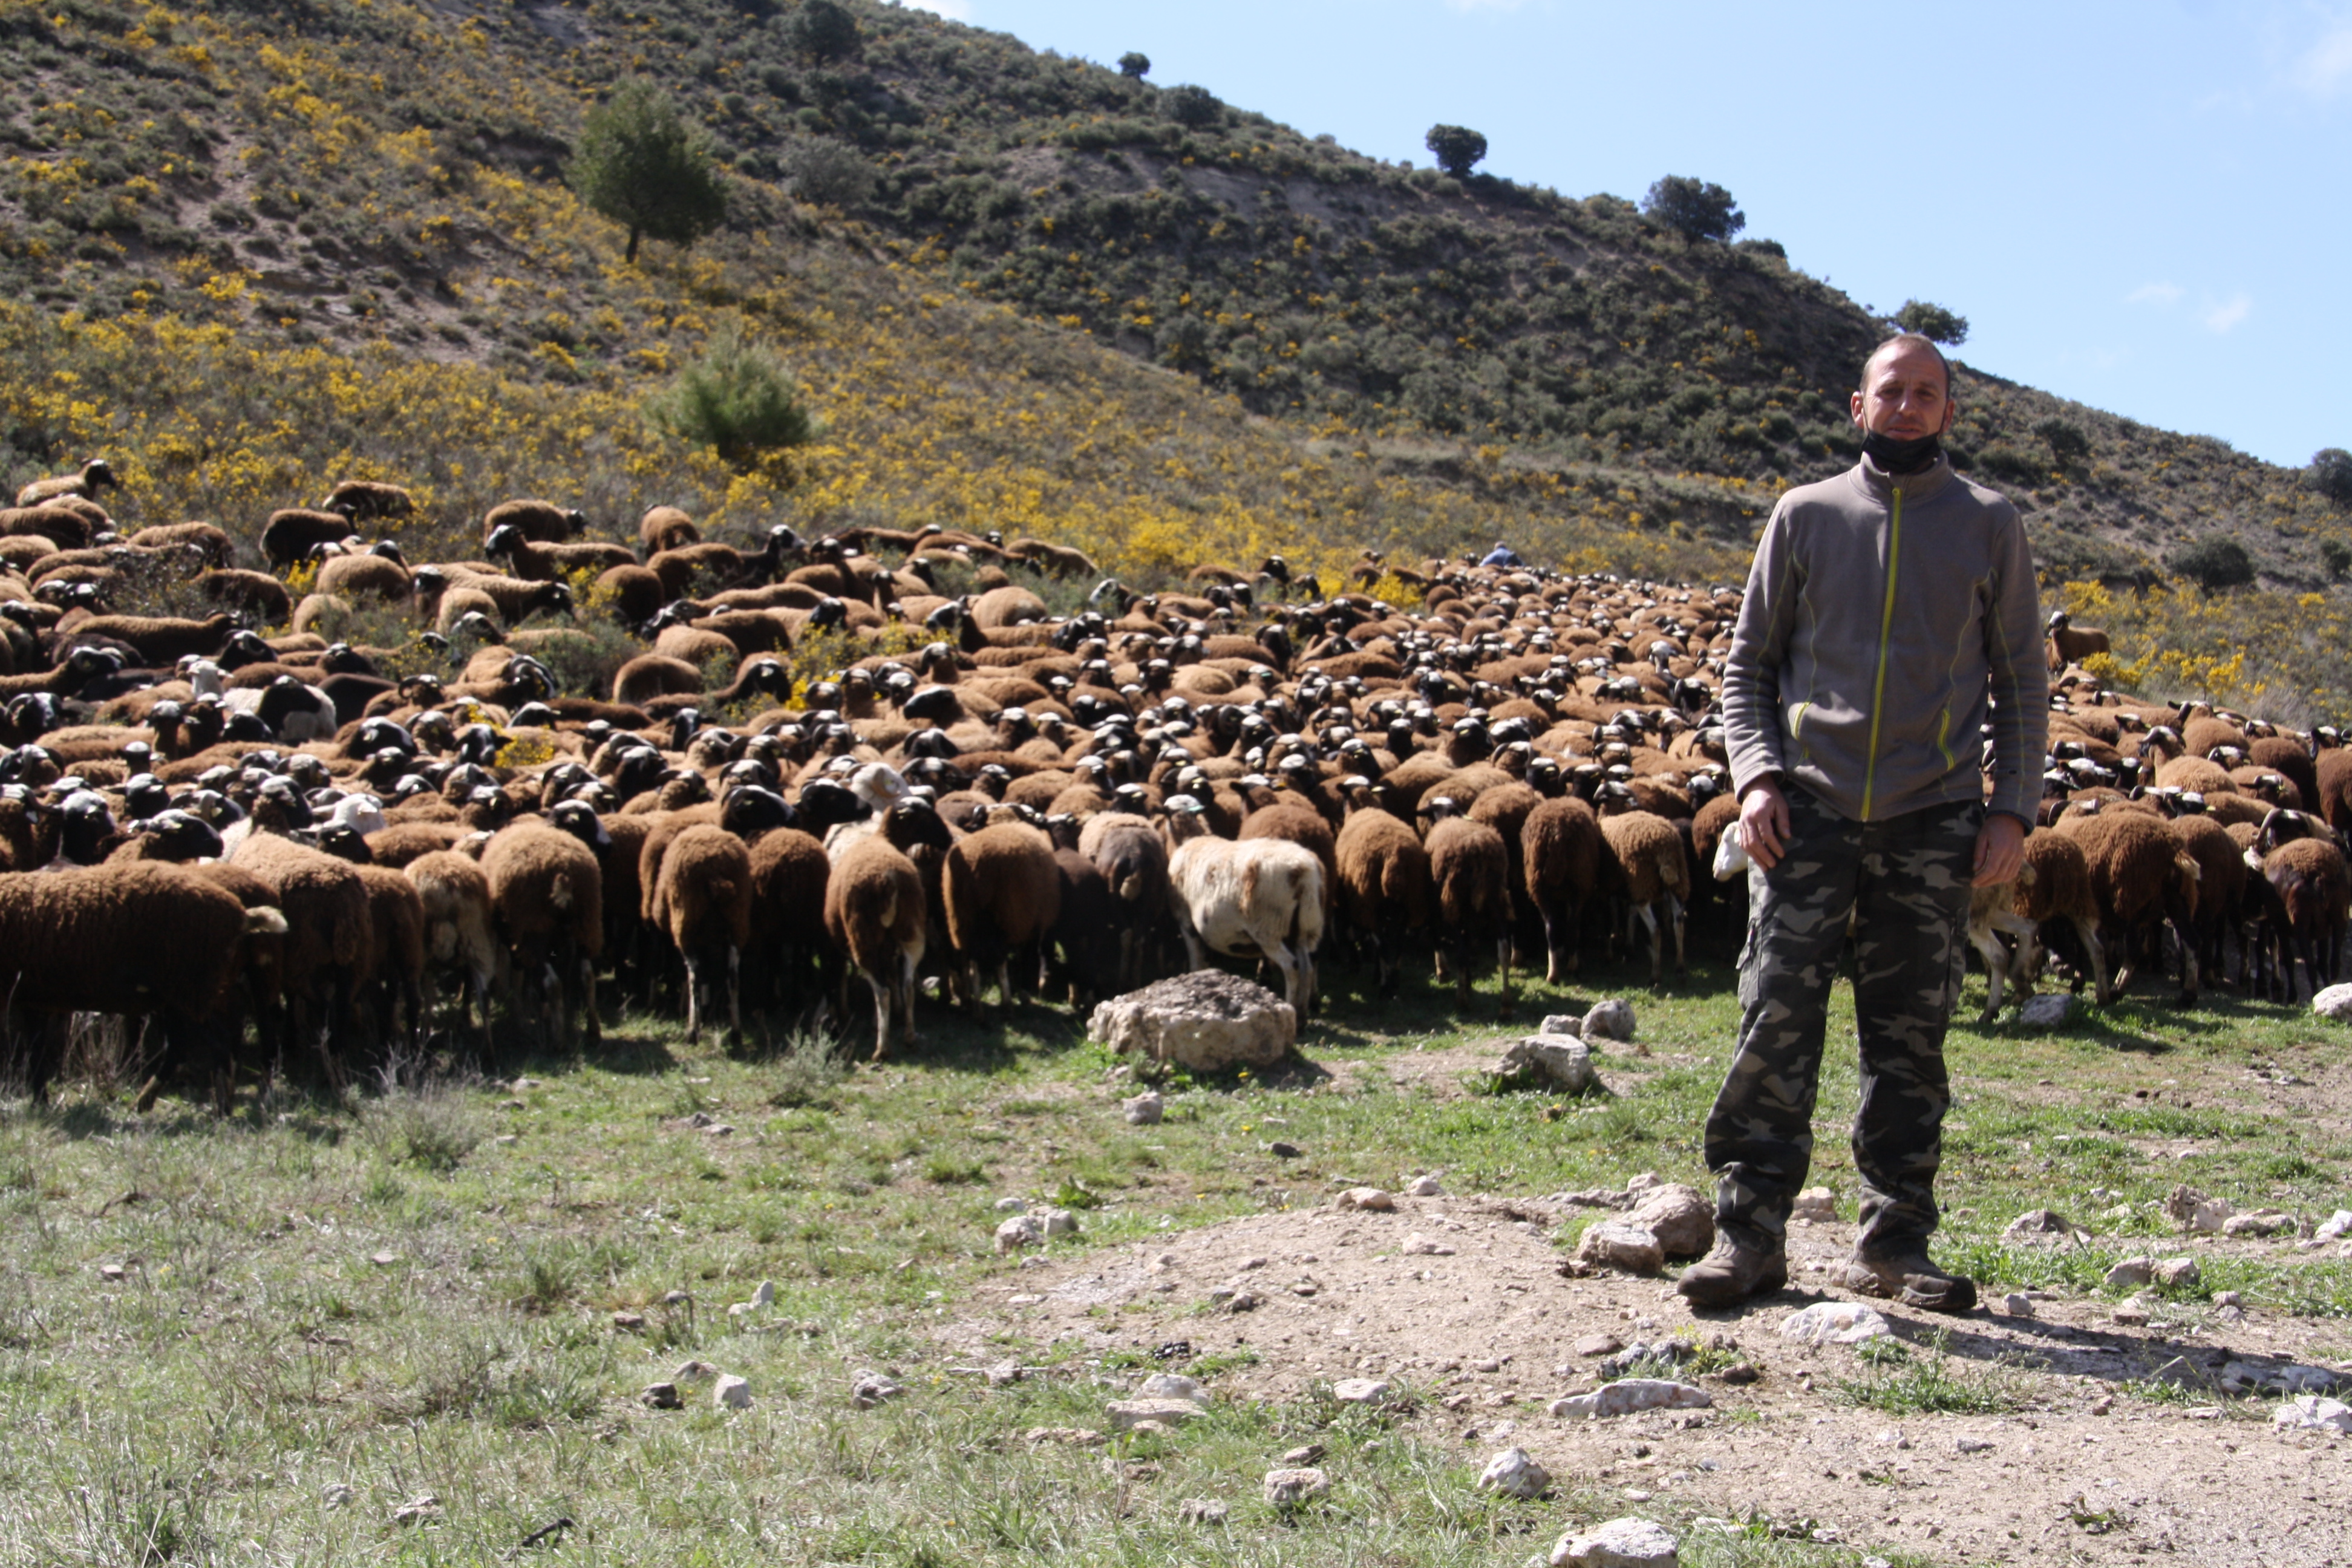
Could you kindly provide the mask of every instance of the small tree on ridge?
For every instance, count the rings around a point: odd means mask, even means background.
[[[1730,194],[1722,185],[1691,177],[1668,175],[1653,184],[1642,205],[1643,213],[1672,228],[1690,243],[1707,238],[1726,242],[1745,226],[1746,220]]]
[[[1119,58],[1118,67],[1121,75],[1130,79],[1140,80],[1147,77],[1151,68],[1150,58],[1139,51],[1129,51]]]
[[[1457,180],[1468,178],[1474,165],[1486,157],[1488,146],[1486,139],[1475,130],[1454,125],[1440,124],[1432,127],[1425,136],[1425,144],[1444,174]]]
[[[1969,331],[1969,321],[1966,318],[1940,306],[1926,301],[1913,300],[1906,301],[1894,318],[1895,325],[1904,331],[1924,336],[1938,343],[1956,346],[1965,342]]]
[[[727,194],[706,136],[682,118],[673,101],[647,82],[625,83],[607,102],[589,113],[568,171],[571,186],[592,209],[628,229],[625,260],[634,264],[644,236],[687,246],[724,221]]]

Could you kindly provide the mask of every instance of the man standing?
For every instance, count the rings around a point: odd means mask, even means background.
[[[1866,363],[1851,410],[1864,437],[1862,460],[1845,475],[1786,492],[1767,524],[1748,579],[1722,686],[1727,745],[1742,808],[1736,832],[1753,862],[1750,925],[1741,961],[1742,1024],[1736,1055],[1705,1131],[1705,1155],[1717,1180],[1718,1243],[1677,1285],[1694,1306],[1721,1307],[1786,1284],[1785,1223],[1807,1173],[1829,994],[1851,927],[1862,1083],[1852,1148],[1863,1192],[1860,1235],[1843,1284],[1937,1311],[1969,1311],[1976,1288],[1931,1262],[1926,1245],[1938,1220],[1933,1192],[1948,1090],[1941,1045],[1960,982],[1969,889],[2014,878],[2038,794],[2047,728],[2047,681],[2032,556],[2017,511],[2003,497],[1957,477],[1940,448],[1955,416],[1948,363],[1928,339],[1906,333],[1884,342]],[[1990,794],[1986,795],[1980,735],[1990,738]]]

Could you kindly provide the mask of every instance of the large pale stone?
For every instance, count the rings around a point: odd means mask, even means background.
[[[1853,1343],[1887,1335],[1892,1331],[1885,1318],[1872,1309],[1853,1302],[1825,1301],[1797,1310],[1784,1320],[1779,1331],[1782,1337],[1811,1344]]]
[[[1609,999],[1597,1004],[1582,1019],[1579,1033],[1584,1041],[1630,1042],[1634,1038],[1635,1018],[1631,1004],[1622,999]]]
[[[1164,1426],[1174,1427],[1198,1418],[1204,1413],[1202,1406],[1192,1400],[1179,1398],[1139,1398],[1109,1402],[1105,1409],[1113,1431],[1127,1431],[1145,1421],[1156,1422]]]
[[[1676,1538],[1660,1525],[1649,1521],[1628,1517],[1608,1521],[1587,1533],[1564,1535],[1555,1546],[1549,1560],[1553,1568],[1675,1568],[1679,1562]]]
[[[1549,1414],[1563,1419],[1593,1419],[1615,1417],[1652,1409],[1706,1408],[1712,1406],[1712,1397],[1706,1390],[1673,1380],[1635,1378],[1614,1381],[1590,1394],[1573,1395],[1553,1402]]]
[[[1274,1066],[1289,1051],[1297,1036],[1296,1010],[1265,988],[1220,971],[1203,970],[1170,978],[1097,1005],[1089,1020],[1089,1037],[1122,1051],[1131,1051],[1193,1071],[1215,1072],[1236,1068]]]
[[[1328,1478],[1322,1469],[1314,1468],[1273,1468],[1265,1474],[1263,1484],[1265,1500],[1273,1507],[1287,1509],[1325,1495],[1329,1489]]]
[[[1540,1034],[1519,1037],[1506,1047],[1494,1070],[1497,1077],[1507,1081],[1573,1094],[1586,1092],[1595,1082],[1590,1047],[1581,1040]]]
[[[1547,1468],[1520,1447],[1513,1447],[1493,1457],[1482,1472],[1477,1486],[1515,1499],[1530,1500],[1539,1497],[1549,1488],[1552,1479]]]
[[[1665,1252],[1656,1234],[1646,1226],[1629,1220],[1611,1219],[1591,1226],[1581,1236],[1575,1258],[1582,1263],[1633,1273],[1652,1273],[1663,1267]]]
[[[1658,1186],[1644,1193],[1630,1217],[1631,1223],[1651,1230],[1666,1258],[1697,1258],[1705,1255],[1713,1245],[1716,1235],[1712,1204],[1695,1188],[1678,1183]]]
[[[2352,1022],[2352,984],[2339,984],[2322,988],[2312,997],[2312,1007],[2315,1014],[2337,1023]]]

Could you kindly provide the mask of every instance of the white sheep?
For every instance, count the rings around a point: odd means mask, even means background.
[[[1316,989],[1314,955],[1323,934],[1325,899],[1323,864],[1312,851],[1280,838],[1232,842],[1209,835],[1198,801],[1180,795],[1166,802],[1171,831],[1179,839],[1169,864],[1171,904],[1194,970],[1210,967],[1205,954],[1212,951],[1230,956],[1262,956],[1283,973],[1286,999],[1303,1018]]]

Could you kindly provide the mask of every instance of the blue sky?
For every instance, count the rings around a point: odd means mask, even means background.
[[[2215,436],[2271,461],[2302,465],[2322,446],[2352,447],[2352,392],[2337,380],[2352,348],[2352,0],[2144,0],[2133,5],[1979,4],[1914,6],[1586,3],[1579,0],[1187,0],[1184,5],[1067,0],[929,0],[927,7],[1045,48],[1106,62],[1141,49],[1161,85],[1197,81],[1230,102],[1379,157],[1429,162],[1421,138],[1433,122],[1465,123],[1489,138],[1486,172],[1578,196],[1606,190],[1636,200],[1661,174],[1719,181],[1740,201],[1751,236],[1780,240],[1794,263],[1885,313],[1916,296],[1958,310],[1972,325],[1960,356],[1982,369],[2167,427]]]

